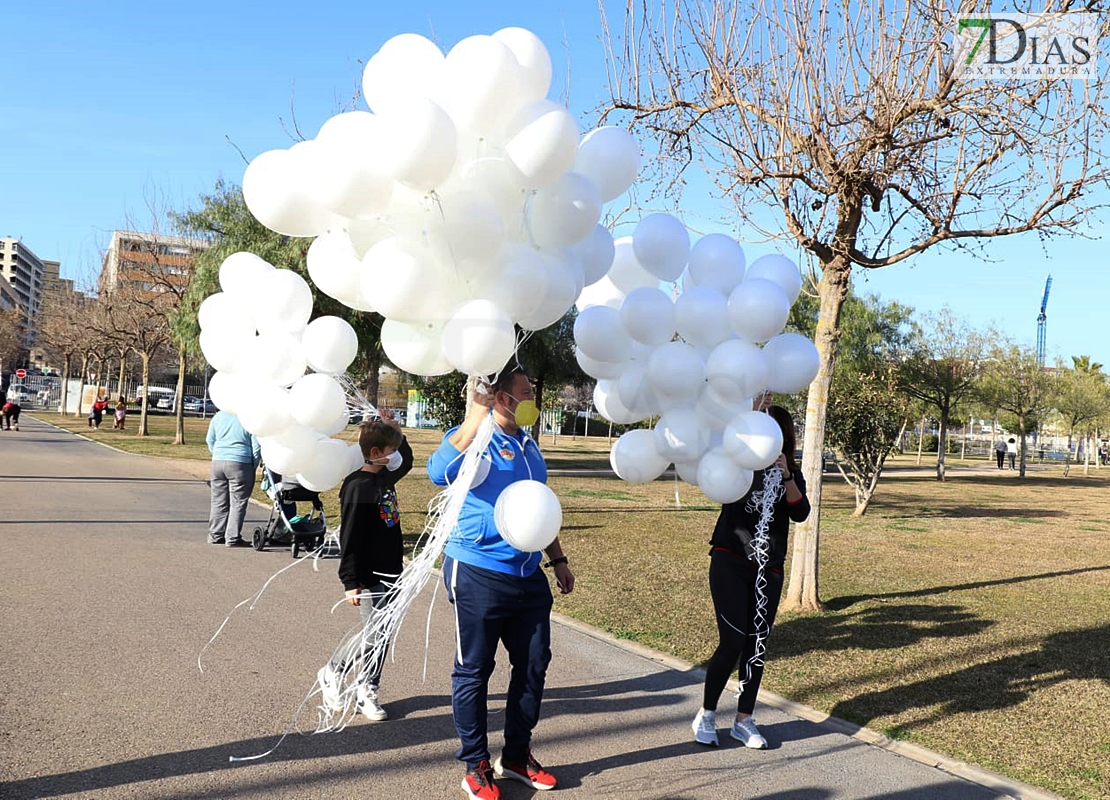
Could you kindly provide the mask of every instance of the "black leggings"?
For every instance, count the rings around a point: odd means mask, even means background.
[[[707,663],[703,702],[703,709],[714,710],[731,674],[739,665],[741,681],[747,676],[747,662],[755,652],[757,638],[754,623],[756,608],[756,581],[757,569],[754,563],[725,552],[714,552],[711,557],[709,580],[719,635],[719,644]],[[764,636],[769,632],[778,608],[783,587],[783,574],[781,570],[765,569],[766,586],[764,590],[767,602],[764,614]],[[752,664],[751,677],[744,686],[738,701],[738,712],[749,714],[753,712],[763,672],[763,666]]]
[[[996,451],[997,465],[998,469],[1003,469],[1006,455],[1006,451]]]

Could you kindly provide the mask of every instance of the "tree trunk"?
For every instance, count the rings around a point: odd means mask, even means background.
[[[117,384],[118,390],[118,396],[126,399],[127,394],[125,388],[124,383],[126,375],[126,352],[120,352],[120,365]]]
[[[923,448],[924,426],[926,419],[923,415],[919,424],[918,431],[918,448],[916,465],[920,466],[922,460]]]
[[[937,472],[937,480],[941,482],[945,482],[945,459],[947,447],[947,432],[950,410],[946,404],[940,410],[940,425],[938,433],[938,449]]]
[[[820,611],[818,562],[820,529],[820,510],[822,490],[822,468],[828,395],[836,360],[839,337],[839,319],[843,304],[848,294],[851,265],[841,257],[837,257],[823,266],[822,278],[819,284],[820,304],[819,316],[815,334],[815,344],[820,357],[819,370],[808,390],[803,449],[802,471],[806,480],[808,497],[813,510],[808,519],[796,526],[789,582],[782,606],[787,611]]]
[[[1026,452],[1026,435],[1025,414],[1019,415],[1019,427],[1021,431],[1020,438],[1019,455],[1019,479],[1024,479],[1026,470],[1026,462],[1025,458]]]
[[[139,426],[136,435],[140,437],[145,437],[149,435],[148,422],[149,405],[150,399],[149,384],[150,362],[150,355],[145,352],[140,353],[141,360],[143,395],[143,401],[141,406]]]
[[[89,358],[88,354],[83,354],[81,364],[79,389],[78,394],[78,403],[75,412],[75,417],[80,417],[82,413],[82,407],[83,391],[86,384],[85,380],[87,372]]]
[[[365,385],[365,392],[366,398],[376,409],[378,406],[378,398],[380,387],[380,378],[379,374],[382,364],[382,359],[380,355],[371,355],[367,354],[367,367]]]
[[[61,386],[60,413],[63,417],[67,413],[68,405],[68,384],[72,366],[72,355],[69,353],[65,353],[63,359],[63,372]]]
[[[176,428],[174,445],[185,445],[183,407],[187,351],[183,345],[178,349],[179,371],[175,394],[175,410]]]

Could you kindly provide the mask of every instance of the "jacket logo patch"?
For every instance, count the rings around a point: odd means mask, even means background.
[[[514,459],[515,455],[514,451],[510,448],[502,448],[499,452],[500,457],[505,460],[510,461]]]

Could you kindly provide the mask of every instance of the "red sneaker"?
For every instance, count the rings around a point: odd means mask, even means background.
[[[550,790],[556,788],[557,784],[556,777],[544,769],[529,751],[526,762],[519,765],[506,763],[500,758],[495,762],[494,771],[498,777],[508,778],[522,782],[538,790]]]
[[[477,767],[468,769],[461,786],[468,796],[474,800],[500,800],[501,795],[499,789],[494,783],[494,774],[488,760],[482,760]]]

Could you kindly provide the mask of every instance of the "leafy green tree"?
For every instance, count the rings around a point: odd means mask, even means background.
[[[559,321],[545,329],[533,332],[521,345],[518,350],[520,360],[534,383],[536,405],[543,410],[547,396],[557,399],[566,386],[582,387],[593,380],[581,370],[575,357],[575,347],[573,328],[578,312],[572,307]],[[540,421],[536,422],[532,430],[533,437],[538,436]]]
[[[900,391],[893,364],[874,371],[854,374],[849,378],[835,379],[829,400],[827,442],[837,451],[837,468],[855,493],[855,509],[852,516],[862,516],[866,511],[875,491],[886,459],[904,432],[907,421],[907,396]]]
[[[440,376],[428,377],[414,376],[413,384],[427,404],[428,414],[438,422],[440,427],[444,430],[461,424],[465,417],[467,406],[467,376],[456,371]]]
[[[195,310],[203,299],[219,290],[219,267],[225,258],[235,252],[249,251],[277,267],[293,270],[308,280],[313,292],[313,318],[326,315],[341,317],[350,323],[358,335],[359,355],[352,367],[362,375],[367,399],[376,406],[378,401],[378,372],[386,360],[381,345],[381,316],[375,313],[357,311],[318,291],[307,275],[306,256],[311,239],[294,238],[273,232],[258,222],[248,210],[239,187],[219,180],[211,193],[200,196],[200,207],[174,215],[179,228],[187,235],[209,241],[210,247],[195,258],[194,273],[187,300],[191,314],[183,313],[176,322],[175,332],[195,345],[199,332]]]
[[[1020,466],[1019,477],[1024,479],[1026,471],[1027,436],[1036,421],[1051,407],[1054,396],[1054,376],[1042,368],[1035,350],[993,336],[999,343],[990,348],[977,391],[984,404],[1013,415],[1020,438]]]
[[[964,400],[969,397],[979,376],[985,345],[984,338],[965,321],[955,316],[946,308],[937,314],[927,315],[921,325],[917,326],[909,349],[898,370],[899,386],[910,396],[920,400],[928,407],[937,411],[939,423],[937,466],[937,480],[945,481],[945,459],[949,426]]]
[[[1089,443],[1100,419],[1105,415],[1110,407],[1110,389],[1101,371],[1101,364],[1091,362],[1089,356],[1072,356],[1074,369],[1069,369],[1057,364],[1058,375],[1052,404],[1068,427],[1068,442],[1064,473],[1066,478],[1070,471],[1072,441],[1077,432],[1083,435],[1088,443],[1084,450],[1089,455],[1091,448]]]

